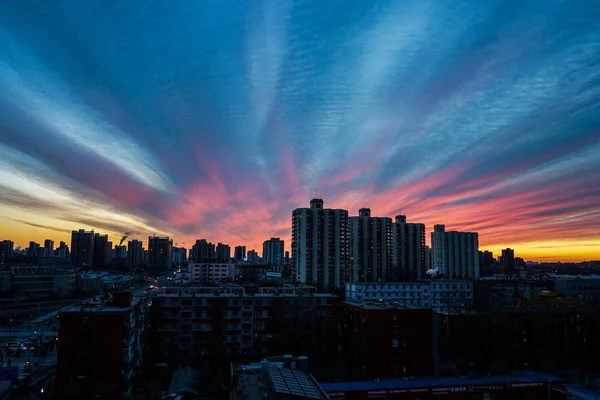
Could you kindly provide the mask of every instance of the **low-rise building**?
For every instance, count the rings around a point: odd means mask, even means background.
[[[59,314],[60,323],[59,336],[61,341],[58,354],[56,387],[58,397],[62,399],[89,398],[126,398],[131,395],[132,384],[140,370],[144,355],[147,319],[147,299],[134,297],[128,292],[113,293],[107,300],[98,295],[94,300],[79,303]]]
[[[35,298],[40,298],[54,295],[71,296],[76,288],[77,272],[75,269],[58,268],[50,266],[14,266],[11,270],[11,290],[17,296]]]
[[[211,284],[230,281],[233,281],[235,277],[235,264],[231,263],[190,263],[188,266],[188,272],[190,272],[192,281],[198,284]]]
[[[315,352],[332,350],[327,341],[333,336],[331,331],[327,330],[328,324],[334,325],[332,311],[338,297],[330,294],[317,294],[315,288],[302,287],[258,288],[257,293],[246,293],[244,288],[236,285],[214,287],[164,288],[158,290],[153,299],[153,311],[156,317],[158,333],[161,339],[163,356],[168,357],[188,358],[211,354],[215,351],[221,351],[230,356],[243,355],[265,355],[286,345],[286,340],[294,340],[294,333],[308,332],[314,340],[310,344]]]
[[[473,297],[473,285],[471,280],[445,280],[439,280],[408,282],[374,282],[366,283],[358,282],[346,283],[346,300],[359,302],[372,301],[397,302],[409,306],[439,309],[459,309],[468,308],[472,305]]]
[[[355,379],[397,377],[425,376],[432,375],[436,356],[434,350],[437,337],[434,333],[434,315],[432,309],[416,308],[381,302],[341,302],[342,310],[340,325],[342,356],[342,363],[346,369],[346,375]]]

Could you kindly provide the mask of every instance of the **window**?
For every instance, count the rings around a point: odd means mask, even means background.
[[[392,339],[392,347],[397,347],[399,346],[399,342],[398,339]]]

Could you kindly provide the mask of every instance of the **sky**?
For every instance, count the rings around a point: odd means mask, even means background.
[[[425,223],[429,233],[435,223],[445,223],[447,230],[479,231],[480,249],[516,248],[516,255],[542,261],[600,259],[600,1],[519,0],[450,1],[428,0],[284,0],[72,1],[5,0],[0,2],[0,239],[9,239],[21,246],[48,238],[70,242],[70,230],[83,228],[109,234],[114,243],[124,234],[142,239],[152,234],[169,236],[180,246],[190,247],[197,238],[260,249],[264,240],[281,236],[289,250],[292,209],[308,206],[311,197],[323,197],[326,207],[348,209],[353,216],[365,205],[377,216],[407,215],[408,221]]]

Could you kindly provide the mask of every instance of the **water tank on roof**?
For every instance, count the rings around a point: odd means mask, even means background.
[[[305,371],[305,372],[308,371],[308,358],[305,356],[299,356],[296,360],[296,365],[298,370]]]

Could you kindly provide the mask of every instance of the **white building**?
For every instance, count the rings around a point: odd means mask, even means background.
[[[190,263],[188,266],[188,271],[191,275],[192,282],[195,282],[209,284],[229,281],[233,281],[235,277],[235,264],[231,263]]]
[[[432,268],[437,268],[439,272],[451,279],[470,279],[480,277],[479,260],[478,233],[470,232],[445,231],[445,225],[435,225],[431,238],[432,242],[432,258],[433,264]]]
[[[323,199],[311,199],[310,208],[298,208],[293,211],[292,220],[292,262],[295,281],[324,288],[335,288],[342,289],[345,281],[346,270],[349,260],[349,250],[348,211],[339,209],[323,209]]]
[[[392,227],[392,263],[394,267],[396,275],[393,280],[396,281],[412,281],[420,279],[427,278],[427,249],[425,237],[425,225],[420,223],[407,223],[405,215],[398,215]]]
[[[431,281],[410,282],[356,283],[346,283],[346,300],[359,302],[370,301],[397,302],[405,305],[437,309],[446,309],[453,308],[460,309],[472,305],[473,297],[473,286],[471,281],[463,280],[435,280]]]
[[[394,280],[392,269],[392,222],[391,218],[385,217],[372,217],[370,208],[360,208],[358,216],[349,217],[349,231],[350,235],[349,246],[350,257],[349,272],[346,279],[356,282],[389,281]]]

